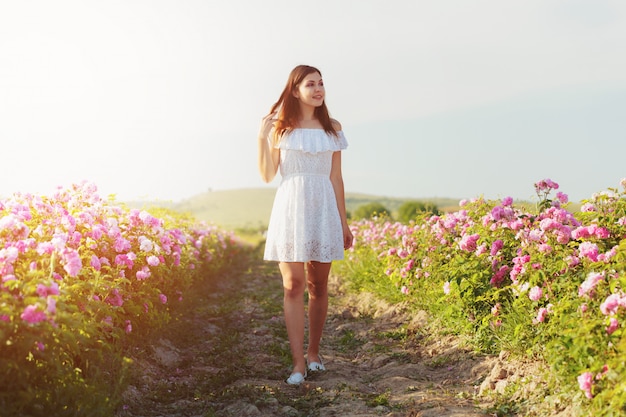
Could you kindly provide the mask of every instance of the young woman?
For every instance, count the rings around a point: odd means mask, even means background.
[[[271,182],[280,168],[282,180],[276,194],[268,228],[264,260],[278,261],[284,287],[284,313],[293,361],[293,370],[286,382],[296,386],[304,381],[308,371],[325,371],[319,348],[328,307],[327,283],[332,261],[343,259],[343,251],[352,245],[353,237],[347,223],[341,165],[341,151],[348,145],[339,122],[330,118],[325,102],[325,89],[320,71],[312,66],[300,65],[293,69],[281,95],[261,124],[259,134],[259,169],[264,182]],[[309,334],[306,360],[304,354],[305,313],[304,308],[304,293],[306,287],[309,295],[308,308]]]

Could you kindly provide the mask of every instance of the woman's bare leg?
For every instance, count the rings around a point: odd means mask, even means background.
[[[306,363],[304,357],[304,311],[305,269],[303,263],[292,263],[280,262],[279,267],[282,275],[284,294],[284,314],[291,351],[293,363],[293,373],[299,372],[304,375],[306,370]]]
[[[319,353],[320,343],[328,309],[328,278],[331,267],[331,263],[310,262],[306,264],[307,274],[307,284],[309,296],[308,306],[309,322],[309,340],[307,352],[307,357],[310,362],[320,362]]]

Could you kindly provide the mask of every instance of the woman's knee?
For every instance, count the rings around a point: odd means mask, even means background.
[[[303,296],[305,288],[305,282],[304,278],[283,278],[283,287],[285,296],[290,298],[301,297]]]
[[[308,284],[308,289],[309,297],[313,299],[318,299],[326,297],[328,296],[327,284],[318,283],[314,283],[309,281]]]
[[[280,263],[279,265],[282,277],[284,292],[287,294],[296,296],[304,293],[306,279],[304,265],[301,263]]]
[[[328,277],[330,269],[330,264],[316,263],[311,263],[308,267],[307,285],[310,298],[319,298],[326,297],[328,293]]]

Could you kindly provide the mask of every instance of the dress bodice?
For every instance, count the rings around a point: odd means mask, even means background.
[[[280,169],[281,175],[284,179],[294,175],[317,175],[329,177],[332,165],[332,153],[347,148],[348,144],[343,132],[339,131],[337,137],[324,131],[323,129],[310,129],[298,128],[289,132],[284,135],[276,146],[281,150],[281,160]]]

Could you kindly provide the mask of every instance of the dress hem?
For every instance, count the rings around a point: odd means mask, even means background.
[[[304,263],[313,262],[326,263],[330,263],[334,261],[340,261],[346,259],[343,257],[341,258],[334,258],[330,260],[320,260],[316,259],[302,260],[281,260],[275,259],[263,258],[264,261],[273,262],[295,263]]]

